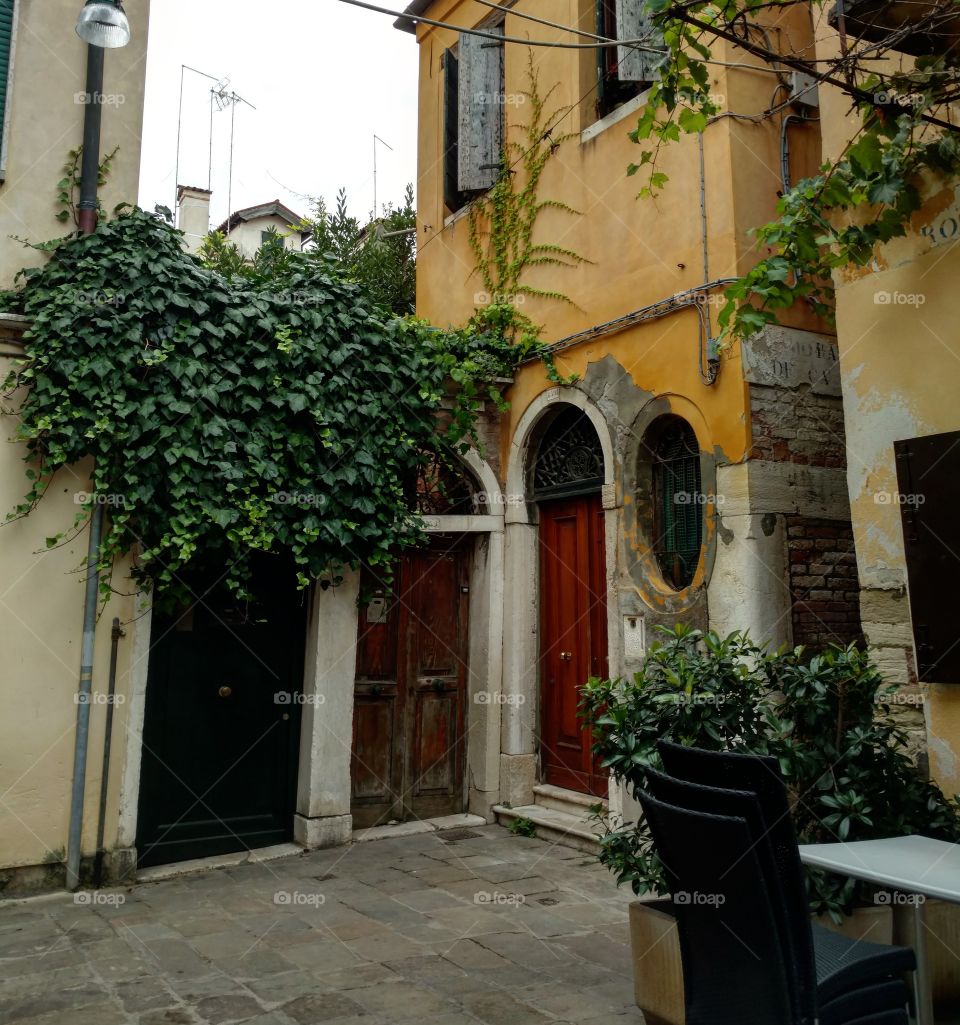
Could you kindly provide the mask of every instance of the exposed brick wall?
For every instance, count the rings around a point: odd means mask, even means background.
[[[816,394],[807,386],[792,389],[750,384],[752,443],[751,458],[829,467],[845,467],[845,441],[842,402],[840,398]]]
[[[851,525],[840,521],[788,515],[786,519],[789,555],[789,574],[794,642],[820,651],[832,642],[845,645],[853,641],[863,643],[856,558]]]

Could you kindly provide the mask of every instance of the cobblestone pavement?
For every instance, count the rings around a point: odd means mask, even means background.
[[[532,1025],[536,1023],[642,1023],[644,1018],[633,1003],[627,924],[628,893],[617,891],[609,874],[589,855],[484,825],[455,840],[443,832],[383,840],[91,894],[56,895],[0,905],[0,1021],[7,1025],[180,1025],[249,1022],[259,1025],[386,1025],[408,1022],[418,1025]]]

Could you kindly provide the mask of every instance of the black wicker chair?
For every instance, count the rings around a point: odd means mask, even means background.
[[[794,1025],[788,976],[777,925],[748,824],[743,818],[714,815],[673,806],[645,793],[638,795],[673,894],[681,948],[687,1025]]]
[[[674,897],[683,965],[687,1025],[798,1025],[796,987],[776,908],[778,897],[771,889],[765,857],[747,818],[698,811],[661,801],[648,792],[638,795]],[[855,1016],[835,1020],[846,1025],[909,1025],[905,1007],[889,1006],[874,1015],[862,995]]]
[[[780,883],[775,894],[782,899],[782,919],[786,932],[784,942],[790,960],[801,1021],[817,1007],[822,1025],[848,1021],[851,1009],[862,1015],[880,1009],[875,1002],[892,998],[898,1005],[906,1001],[906,988],[899,976],[916,969],[915,953],[909,948],[851,940],[810,922],[800,859],[785,784],[775,758],[729,752],[711,752],[662,741],[658,746],[667,772],[675,779],[706,787],[752,793],[758,802],[764,828],[763,834]]]
[[[837,980],[829,976],[830,985],[821,991],[817,984],[814,945],[805,905],[800,926],[790,920],[791,908],[786,896],[791,880],[785,878],[777,862],[757,795],[747,790],[728,790],[692,783],[649,770],[647,776],[649,791],[660,801],[694,811],[743,818],[751,832],[753,849],[765,879],[782,945],[790,983],[794,1020],[799,1025],[843,1025],[869,1013],[901,1010],[907,1005],[907,988],[901,979],[893,979],[886,968],[890,947],[864,942],[853,945],[841,936],[843,951],[837,960],[846,965],[849,990],[837,990]],[[836,934],[825,931],[824,949],[834,954]],[[857,970],[851,973],[850,954],[856,953]],[[867,966],[879,975],[866,973]]]

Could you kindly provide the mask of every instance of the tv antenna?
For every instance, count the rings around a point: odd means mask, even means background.
[[[257,110],[255,106],[235,92],[229,89],[229,78],[218,81],[216,87],[211,88],[211,168],[212,166],[212,128],[213,110],[214,104],[221,113],[229,108],[231,113],[229,173],[228,184],[227,231],[230,231],[230,217],[232,213],[232,191],[235,133],[235,114],[237,106],[241,103],[245,104],[253,110]]]
[[[182,129],[185,73],[189,71],[216,83],[210,90],[210,117],[208,159],[208,191],[212,189],[213,133],[215,110],[222,112],[230,108],[231,114],[230,156],[227,218],[232,212],[232,188],[235,133],[235,109],[240,102],[256,110],[254,106],[230,88],[230,79],[215,76],[186,65],[181,65],[181,74],[175,172],[175,196],[173,210],[176,211],[179,194],[179,175]]]
[[[373,136],[373,189],[374,193],[373,216],[373,220],[376,221],[378,215],[377,198],[377,144],[379,143],[383,145],[393,153],[393,147],[375,133]]]

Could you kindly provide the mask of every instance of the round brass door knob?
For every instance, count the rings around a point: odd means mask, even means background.
[[[229,685],[224,685],[219,688],[218,693],[221,698],[229,698],[232,694],[232,689]]]

